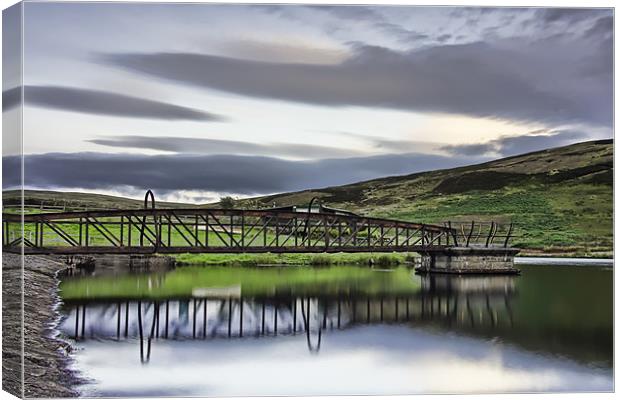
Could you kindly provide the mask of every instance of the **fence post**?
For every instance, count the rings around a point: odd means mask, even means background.
[[[487,237],[485,247],[488,247],[495,227],[495,225],[494,221],[492,221],[488,236]]]

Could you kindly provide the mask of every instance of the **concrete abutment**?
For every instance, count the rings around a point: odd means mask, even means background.
[[[415,271],[420,272],[445,273],[464,274],[517,274],[520,272],[514,265],[514,259],[516,255],[520,250],[515,248],[491,247],[451,247],[440,250],[426,253],[422,253],[422,263]]]

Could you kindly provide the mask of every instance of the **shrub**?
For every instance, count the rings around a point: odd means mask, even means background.
[[[235,204],[235,200],[230,196],[226,196],[220,198],[219,204],[222,209],[230,209],[234,208]]]

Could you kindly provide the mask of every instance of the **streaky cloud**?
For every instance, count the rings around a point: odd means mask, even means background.
[[[199,53],[112,53],[99,55],[99,61],[141,74],[200,88],[207,88],[251,97],[336,107],[357,106],[437,113],[446,113],[524,122],[535,122],[551,125],[575,123],[612,126],[612,87],[610,79],[612,68],[610,42],[596,45],[582,37],[579,42],[555,37],[528,42],[526,52],[522,45],[514,46],[514,41],[441,45],[403,52],[377,46],[356,45],[353,56],[341,63],[332,65],[262,62]],[[587,75],[588,71],[598,71],[596,75]],[[552,55],[549,48],[555,48]]]
[[[207,121],[214,122],[226,121],[225,117],[216,114],[164,102],[99,90],[71,87],[44,85],[40,86],[28,85],[24,87],[24,103],[39,106],[44,108],[83,113],[124,117],[175,120]],[[21,87],[17,87],[3,91],[3,111],[13,108],[20,104]]]
[[[165,151],[179,153],[206,154],[228,154],[285,157],[305,159],[318,158],[351,157],[361,154],[360,152],[352,149],[348,149],[317,145],[290,143],[267,143],[263,144],[240,141],[201,138],[179,137],[154,137],[134,135],[117,136],[88,140],[89,142],[104,146],[122,148],[132,148]]]

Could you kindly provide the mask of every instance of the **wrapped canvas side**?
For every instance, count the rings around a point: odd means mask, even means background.
[[[23,3],[18,3],[4,10],[2,15],[3,21],[3,63],[2,84],[3,88],[2,155],[3,212],[7,211],[23,215],[23,162],[22,153],[23,145],[22,122],[23,111],[22,86],[22,73]],[[24,397],[24,310],[23,293],[24,283],[22,254],[11,254],[2,252],[2,286],[3,293],[2,312],[2,389],[18,397]],[[23,223],[9,223],[3,219],[2,228],[3,246],[17,241],[23,243]]]

